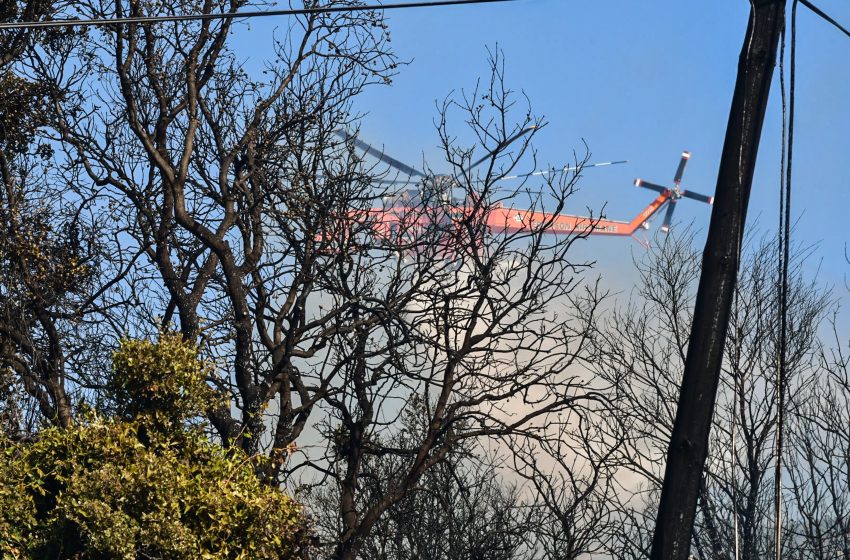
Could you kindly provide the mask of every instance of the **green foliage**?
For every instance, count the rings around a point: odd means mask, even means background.
[[[125,418],[108,419],[93,415],[78,419],[75,427],[44,429],[33,441],[15,442],[0,434],[0,558],[20,558],[129,559],[273,559],[302,557],[307,535],[302,507],[276,488],[263,485],[256,475],[257,460],[236,449],[226,449],[206,439],[200,430],[185,429],[177,420],[196,413],[211,393],[204,383],[207,366],[197,359],[197,351],[175,334],[163,333],[158,342],[124,341],[114,357],[113,379],[116,383],[116,399]]]
[[[208,365],[199,360],[197,348],[186,342],[178,333],[162,332],[156,343],[146,340],[124,339],[113,356],[113,369],[110,380],[110,393],[116,405],[119,416],[125,419],[152,420],[162,429],[172,429],[191,417],[199,415],[210,403],[214,395],[205,380],[210,371]]]
[[[154,432],[147,446],[140,443],[137,424],[96,419],[66,431],[53,427],[41,433],[35,442],[23,444],[4,443],[0,500],[0,533],[6,536],[0,548],[5,558],[158,558],[181,559],[214,558],[290,558],[296,556],[305,533],[301,507],[280,491],[262,485],[255,476],[252,461],[237,451],[226,452],[198,435],[184,437],[179,444]]]

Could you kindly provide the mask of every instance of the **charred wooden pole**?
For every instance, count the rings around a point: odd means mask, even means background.
[[[785,0],[751,0],[750,18],[739,61],[737,77],[719,169],[714,204],[708,233],[677,412],[667,455],[666,469],[650,558],[654,560],[684,560],[688,558],[696,508],[708,446],[709,435],[738,269],[746,215],[758,148],[785,11]]]

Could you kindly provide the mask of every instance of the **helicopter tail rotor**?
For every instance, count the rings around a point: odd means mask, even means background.
[[[713,204],[714,197],[690,191],[680,189],[683,174],[691,155],[687,150],[681,153],[681,158],[674,176],[674,185],[671,187],[667,187],[653,183],[640,179],[635,179],[635,185],[644,188],[663,194],[669,195],[667,206],[663,221],[660,230],[665,233],[668,233],[671,227],[673,216],[677,202],[682,198],[688,198],[709,204]]]

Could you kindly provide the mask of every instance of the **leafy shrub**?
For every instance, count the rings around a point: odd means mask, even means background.
[[[46,428],[31,442],[15,442],[0,435],[0,553],[3,558],[144,559],[273,559],[302,557],[307,535],[302,507],[277,489],[262,484],[255,474],[256,460],[235,449],[226,449],[206,439],[199,430],[190,430],[177,423],[161,424],[162,417],[172,422],[197,412],[201,403],[197,395],[210,395],[203,381],[206,366],[198,361],[196,352],[175,335],[163,335],[158,343],[123,342],[115,357],[114,377],[120,389],[116,399],[123,413],[121,418],[109,419],[90,414],[69,429]],[[160,420],[151,423],[152,414]]]
[[[116,405],[119,417],[125,419],[148,420],[153,419],[162,430],[176,427],[188,418],[198,415],[209,405],[214,394],[205,381],[209,367],[199,359],[197,349],[176,333],[161,332],[157,343],[146,340],[125,339],[120,342],[119,349],[113,354],[113,367],[110,379],[109,393]]]

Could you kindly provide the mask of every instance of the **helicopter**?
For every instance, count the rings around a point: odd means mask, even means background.
[[[675,208],[679,201],[686,198],[713,205],[713,197],[685,189],[681,186],[683,174],[691,155],[689,151],[683,151],[671,187],[636,178],[633,185],[659,193],[655,199],[632,219],[628,221],[589,216],[555,213],[505,206],[503,202],[493,202],[482,218],[489,234],[511,234],[536,231],[546,234],[570,235],[631,236],[643,245],[647,243],[634,235],[639,231],[649,229],[651,220],[661,209],[666,208],[660,231],[669,233]],[[338,130],[336,134],[353,145],[408,177],[408,181],[380,180],[375,182],[393,184],[419,182],[420,188],[406,189],[384,197],[382,206],[368,209],[365,213],[372,223],[371,227],[379,237],[389,238],[400,231],[421,230],[435,223],[448,228],[459,223],[474,211],[476,200],[459,200],[451,197],[451,192],[458,182],[452,175],[428,176],[423,172],[390,156],[346,131]],[[499,180],[520,179],[625,163],[625,159],[522,174],[500,176]],[[465,169],[467,173],[521,137],[533,131],[537,127],[529,126],[512,135]],[[432,211],[439,204],[439,211]]]

